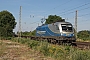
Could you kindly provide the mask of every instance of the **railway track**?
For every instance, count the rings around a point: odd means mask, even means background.
[[[90,49],[90,42],[86,42],[76,41],[77,42],[72,42],[72,45],[77,48],[84,49]],[[56,40],[54,40],[54,39],[49,37],[47,38],[41,37],[43,38],[39,37],[36,37],[32,36],[34,37],[30,36],[20,36],[23,38],[29,38],[33,40],[35,40],[42,41],[40,40],[44,41],[48,41],[49,43],[53,43],[53,41],[56,45]]]
[[[72,44],[74,44],[77,48],[84,49],[90,49],[90,42],[86,42],[76,41],[77,42],[72,42]]]

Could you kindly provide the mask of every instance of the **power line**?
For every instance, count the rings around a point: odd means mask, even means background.
[[[88,7],[78,10],[79,11],[85,10],[90,8],[90,7]]]
[[[78,15],[78,17],[80,17],[90,15],[90,13],[86,13],[88,14]],[[73,18],[68,18],[71,19],[76,17],[71,17]]]
[[[79,23],[86,22],[90,20],[90,19],[85,19],[87,20],[83,20],[80,22],[79,20]]]
[[[85,7],[87,8],[80,9],[77,11],[84,11],[82,10],[90,9],[90,7]],[[64,13],[66,14],[61,14],[61,16],[73,13],[76,11],[71,11],[73,12]]]
[[[68,10],[63,12],[57,14],[62,14],[75,9],[80,8],[89,4],[90,4],[90,3],[86,3],[88,4],[84,4],[74,8]]]
[[[71,14],[71,13],[74,13],[74,11],[73,12],[66,13],[67,12],[78,8],[80,8],[87,5],[90,4],[90,3],[85,3],[85,4],[79,6],[60,13],[59,14],[66,15],[66,14]],[[70,2],[71,0],[70,0],[52,9],[52,10],[60,6],[62,6],[64,4],[65,5],[65,3],[67,3]],[[89,9],[90,7],[88,7],[83,9],[81,9],[77,11],[80,11],[85,9]],[[33,24],[37,22],[34,22],[30,24]],[[63,14],[63,13],[66,13],[66,14]],[[51,8],[50,11],[51,11]],[[48,10],[49,11],[49,10]]]
[[[85,15],[90,15],[90,13],[86,14],[84,14],[77,17],[87,16]],[[40,20],[32,23],[29,24],[34,24],[38,22],[40,22]],[[68,14],[73,13],[75,12],[71,12]],[[74,18],[73,16],[72,18]]]
[[[76,12],[74,11],[67,13],[66,12],[79,8],[80,8],[89,4],[90,4],[90,3],[86,3],[84,4],[79,6],[68,10],[60,13],[63,15],[70,14]],[[90,7],[86,7],[88,8],[84,8],[77,11],[79,11],[86,10],[84,9],[89,9]],[[89,15],[90,13],[88,14],[77,16],[79,17]],[[37,21],[29,24],[34,24],[40,21]],[[69,1],[72,1],[70,0],[68,1],[63,4],[70,2]],[[52,9],[52,10],[58,7],[58,6]],[[63,5],[62,3],[60,6]],[[65,13],[67,14],[62,14]],[[73,16],[73,18],[74,18],[74,17]]]
[[[53,8],[47,11],[52,11],[54,9],[58,8],[60,6],[64,5],[68,3],[70,3],[71,0],[68,1],[67,1],[64,3],[60,4],[60,5]]]
[[[54,8],[54,9],[60,6],[64,5],[68,3],[70,3],[71,0],[67,1],[64,3]]]
[[[40,21],[41,20],[37,21],[29,24],[34,24]]]
[[[79,17],[90,15],[90,13],[86,14],[78,16]]]

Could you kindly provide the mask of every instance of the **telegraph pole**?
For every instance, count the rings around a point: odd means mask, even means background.
[[[21,38],[21,5],[20,7],[19,18],[19,28],[18,37]]]
[[[75,21],[75,34],[77,40],[77,11],[76,9]]]

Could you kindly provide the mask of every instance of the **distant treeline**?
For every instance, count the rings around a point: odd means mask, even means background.
[[[35,36],[36,34],[36,30],[32,31],[28,32],[29,31],[21,32],[22,37],[23,36]],[[18,33],[17,32],[17,34],[18,34]]]
[[[83,31],[79,31],[77,35],[79,39],[86,40],[90,40],[90,31],[88,30],[81,30]]]

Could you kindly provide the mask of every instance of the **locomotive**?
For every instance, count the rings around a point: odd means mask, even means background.
[[[75,34],[74,33],[74,29],[71,23],[69,22],[54,22],[56,23],[46,24],[45,25],[43,24],[42,26],[38,26],[36,29],[36,36],[39,37],[43,37],[43,38],[48,40],[50,43],[51,41],[61,43],[66,42],[71,43],[76,41]]]

